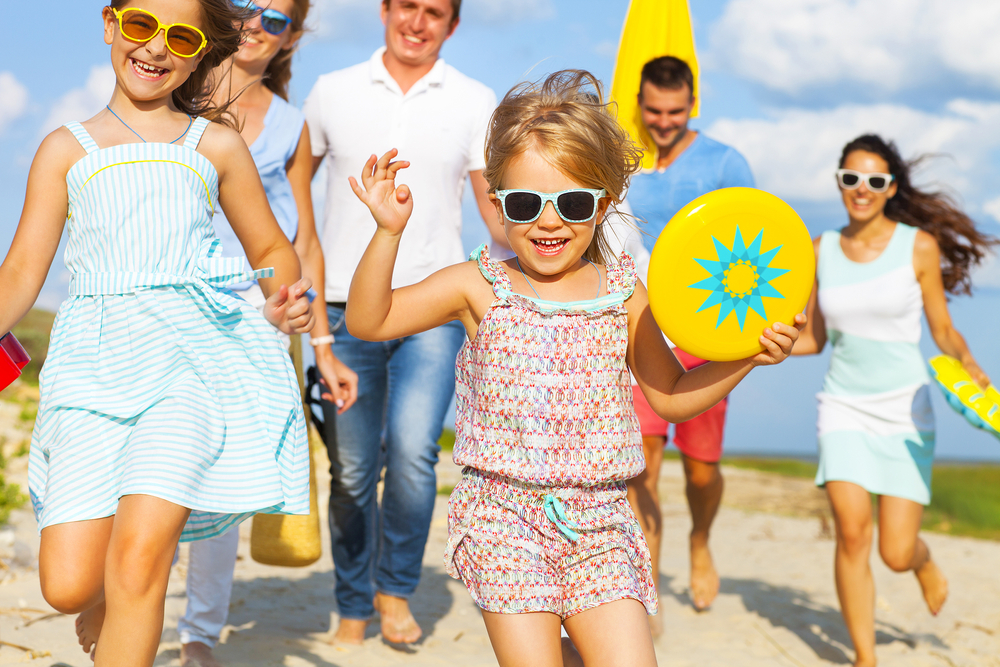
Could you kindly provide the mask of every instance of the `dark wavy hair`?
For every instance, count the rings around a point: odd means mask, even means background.
[[[999,243],[998,239],[980,232],[970,217],[964,213],[949,194],[939,191],[929,192],[918,189],[912,184],[911,172],[929,159],[931,155],[922,155],[910,160],[903,160],[894,142],[887,142],[877,135],[867,134],[857,137],[844,147],[839,164],[842,168],[849,154],[860,150],[878,155],[888,163],[888,172],[895,177],[897,192],[886,204],[884,212],[889,219],[922,229],[935,237],[942,253],[942,278],[946,291],[952,294],[971,294],[971,269],[986,257],[991,247]]]
[[[292,59],[296,50],[297,46],[280,50],[274,57],[269,64],[264,75],[263,83],[266,87],[284,100],[288,101],[288,87],[292,74],[291,69]],[[304,33],[304,25],[310,6],[310,0],[293,0],[293,9],[290,17],[292,21],[288,28],[294,35]]]
[[[191,116],[203,116],[212,121],[219,122],[232,127],[236,126],[234,119],[228,108],[233,99],[221,104],[213,102],[213,90],[210,77],[213,70],[237,52],[244,38],[244,25],[254,15],[251,10],[238,7],[230,0],[199,0],[203,17],[202,29],[207,40],[206,52],[198,66],[183,84],[173,91],[172,98],[177,109]],[[121,10],[130,0],[111,0],[109,7]]]

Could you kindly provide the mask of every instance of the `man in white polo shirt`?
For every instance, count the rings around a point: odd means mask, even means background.
[[[454,389],[455,358],[466,335],[458,322],[425,333],[385,343],[369,343],[352,337],[342,322],[351,279],[376,226],[367,209],[352,193],[347,177],[359,175],[368,157],[395,148],[412,164],[401,176],[413,193],[414,211],[402,239],[394,274],[394,287],[415,283],[443,267],[463,261],[461,201],[466,179],[470,180],[484,219],[496,219],[483,176],[485,133],[497,98],[489,88],[463,75],[439,57],[440,49],[458,25],[461,0],[384,0],[381,10],[386,44],[367,62],[321,76],[303,106],[312,139],[314,169],[327,157],[328,178],[322,242],[326,260],[326,295],[335,355],[359,374],[357,404],[337,419],[335,441],[327,443],[331,464],[330,527],[340,622],[334,640],[360,644],[369,618],[379,610],[383,639],[396,643],[413,643],[422,635],[407,602],[418,583],[436,492],[437,441]],[[381,508],[377,504],[376,488],[384,465],[385,472]],[[325,406],[324,415],[331,419],[337,409]]]

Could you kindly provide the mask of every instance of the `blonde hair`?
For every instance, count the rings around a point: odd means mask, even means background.
[[[486,141],[486,164],[484,175],[492,193],[499,189],[511,162],[531,147],[536,147],[551,165],[586,188],[605,189],[615,215],[627,189],[630,176],[640,169],[642,153],[625,130],[617,123],[613,109],[604,101],[602,85],[594,75],[584,70],[563,70],[549,75],[541,82],[525,82],[517,85],[508,92],[492,115]],[[590,245],[583,256],[590,261],[603,264],[613,255],[602,230],[605,225],[597,225]]]

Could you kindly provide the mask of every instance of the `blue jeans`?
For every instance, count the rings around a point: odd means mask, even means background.
[[[417,588],[437,490],[434,468],[440,449],[437,444],[454,390],[456,357],[467,333],[458,321],[403,339],[373,343],[354,338],[346,329],[343,308],[327,305],[334,340],[333,353],[359,375],[357,401],[345,414],[336,416],[336,437],[327,444],[332,476],[329,512],[332,552],[336,576],[335,593],[341,618],[366,619],[374,614],[373,599],[376,591],[407,599]],[[376,489],[383,466],[385,471],[381,509],[378,505]],[[335,407],[324,402],[324,417],[335,416]]]

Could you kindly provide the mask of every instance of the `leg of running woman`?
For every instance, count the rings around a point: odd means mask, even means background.
[[[875,665],[875,639],[874,616],[875,592],[874,583],[869,562],[873,530],[870,494],[861,486],[848,482],[831,481],[826,483],[826,490],[833,511],[836,528],[835,580],[843,617],[856,652],[856,667]]]
[[[937,615],[944,603],[948,593],[948,586],[946,578],[931,558],[929,550],[925,542],[918,537],[923,511],[923,506],[913,501],[897,497],[881,496],[879,507],[879,548],[882,559],[889,568],[897,572],[913,571],[920,583],[925,600],[931,613]]]

